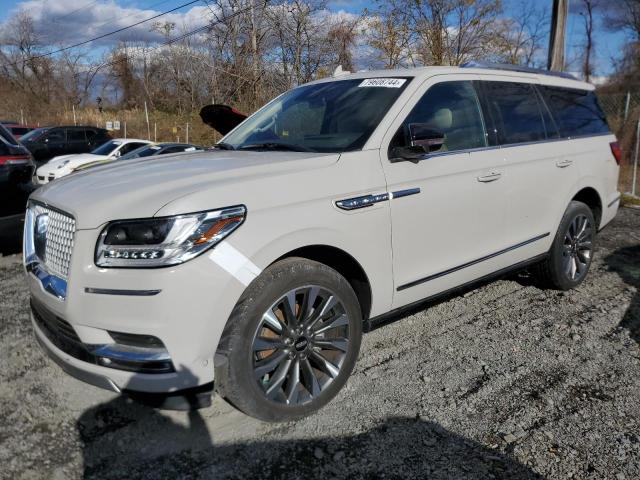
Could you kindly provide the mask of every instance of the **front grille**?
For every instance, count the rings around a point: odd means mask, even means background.
[[[75,221],[73,217],[60,211],[51,209],[39,204],[34,204],[34,212],[36,219],[36,225],[34,234],[36,246],[41,246],[41,248],[36,247],[36,253],[49,272],[67,280],[70,266],[74,243],[75,225]],[[46,225],[39,232],[39,226],[37,218],[42,215],[47,215]]]

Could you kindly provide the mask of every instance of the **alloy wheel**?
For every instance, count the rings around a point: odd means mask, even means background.
[[[288,405],[302,405],[313,401],[337,378],[349,349],[350,323],[345,307],[335,293],[325,288],[315,285],[309,285],[291,290],[275,302],[263,315],[253,338],[252,349],[253,372],[259,387],[267,399],[277,403]]]
[[[563,253],[563,270],[565,274],[570,280],[575,281],[585,275],[592,257],[592,251],[593,231],[591,223],[586,215],[577,215],[570,224],[565,234],[562,255]]]

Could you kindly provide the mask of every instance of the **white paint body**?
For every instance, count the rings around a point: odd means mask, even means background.
[[[597,192],[602,205],[600,229],[616,215],[618,167],[608,144],[616,137],[607,135],[435,155],[419,163],[389,161],[387,151],[391,137],[423,93],[436,82],[456,80],[505,80],[592,89],[588,84],[561,78],[487,70],[434,67],[403,71],[397,75],[415,76],[361,150],[339,154],[284,152],[218,151],[164,156],[152,162],[134,161],[97,167],[36,190],[33,199],[63,210],[76,218],[76,233],[66,301],[47,294],[33,274],[28,276],[32,295],[71,324],[83,342],[95,341],[106,330],[153,335],[164,341],[178,372],[170,374],[137,374],[89,364],[70,357],[52,345],[36,327],[38,337],[57,360],[89,374],[107,378],[116,389],[167,392],[209,383],[214,379],[213,359],[223,329],[234,306],[251,281],[277,259],[303,246],[326,245],[345,251],[361,265],[370,282],[372,302],[370,312],[372,318],[548,252],[566,206],[579,191],[588,186]],[[173,267],[150,269],[98,268],[93,257],[99,235],[108,221],[180,214],[244,204],[248,213],[243,225],[215,248],[183,264]],[[337,208],[335,201],[364,195],[397,191],[420,187],[420,194],[392,199],[348,212]],[[86,287],[110,289],[159,289],[159,295],[144,297],[85,294]],[[506,252],[407,289],[398,287],[502,251]],[[390,71],[361,73],[323,81],[390,76]],[[476,179],[493,171],[502,174],[498,181],[483,183]],[[508,250],[511,246],[544,234],[549,234],[520,248]],[[558,168],[557,161],[573,159],[571,167]]]

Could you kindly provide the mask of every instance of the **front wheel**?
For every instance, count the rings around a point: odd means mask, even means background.
[[[329,402],[343,386],[351,373],[358,355],[362,333],[362,315],[356,295],[347,280],[334,270],[320,263],[300,258],[290,258],[276,263],[267,269],[249,286],[232,313],[218,349],[228,360],[216,370],[216,382],[218,390],[230,403],[247,414],[266,421],[289,421],[309,415]]]
[[[561,290],[568,290],[576,287],[583,281],[587,274],[593,257],[596,228],[594,217],[590,208],[582,202],[572,201],[565,212],[555,237],[547,259],[538,266],[536,273],[540,281],[547,286]]]

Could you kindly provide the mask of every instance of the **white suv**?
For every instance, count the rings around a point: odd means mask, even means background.
[[[158,405],[177,407],[206,405],[213,387],[237,409],[269,421],[291,420],[309,414],[328,402],[344,386],[358,355],[364,322],[494,275],[529,266],[550,287],[569,290],[583,281],[591,263],[596,232],[614,218],[618,207],[619,148],[608,127],[591,85],[557,75],[486,68],[433,67],[398,71],[367,72],[316,81],[284,93],[236,127],[217,145],[219,150],[97,167],[50,184],[33,193],[27,213],[24,250],[35,332],[44,349],[69,373],[97,386],[156,399]]]

